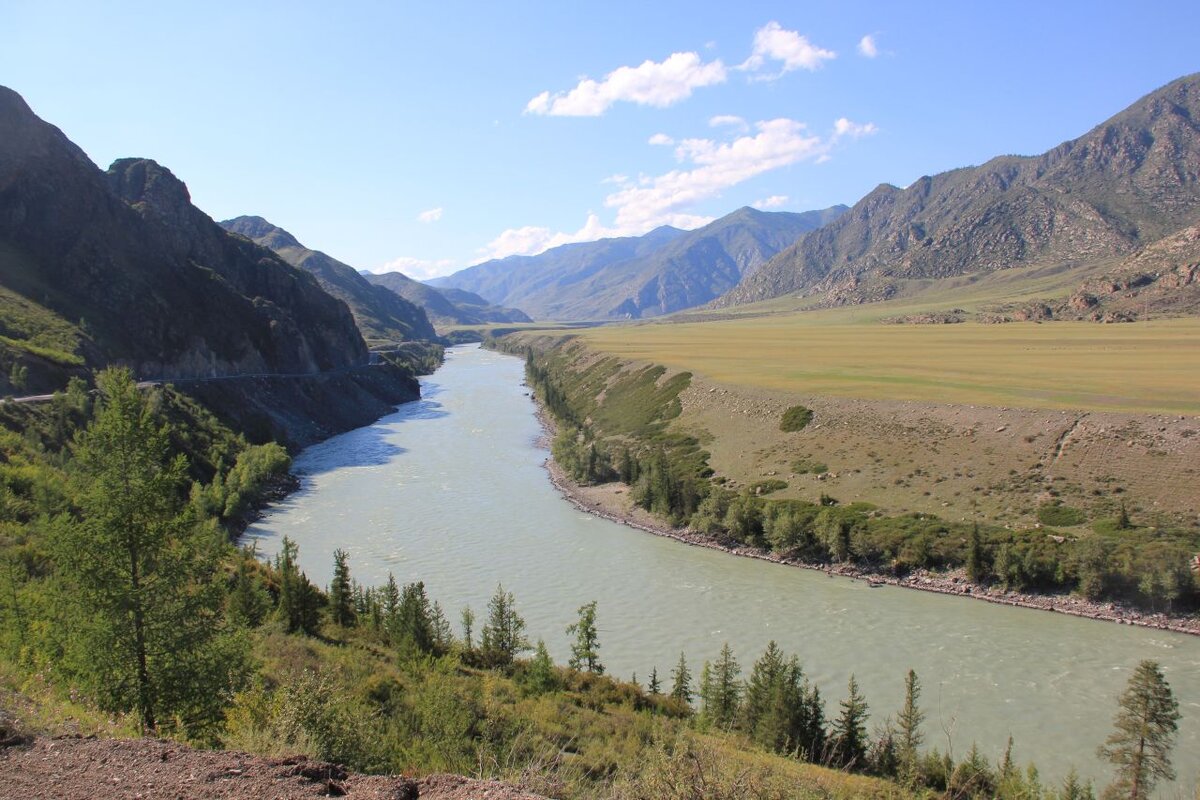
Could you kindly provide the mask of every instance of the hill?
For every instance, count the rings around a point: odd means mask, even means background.
[[[562,246],[536,256],[512,257],[477,265],[441,280],[437,285],[474,291],[491,302],[520,307],[536,319],[576,320],[651,317],[701,305],[729,290],[800,236],[840,217],[846,207],[839,206],[805,213],[765,212],[745,207],[696,230],[686,232],[664,226],[640,237],[617,238]]]
[[[435,325],[474,325],[496,322],[531,322],[530,318],[521,310],[493,305],[478,295],[464,290],[446,287],[439,289],[411,278],[399,272],[377,274],[363,272],[363,277],[372,284],[389,290],[423,308]]]
[[[16,92],[0,86],[0,350],[6,376],[23,367],[29,373],[23,380],[9,381],[8,392],[62,387],[68,374],[113,362],[128,363],[141,378],[209,376],[242,373],[313,373],[366,363],[368,351],[345,304],[327,295],[312,276],[289,265],[268,250],[226,232],[191,203],[186,186],[163,167],[150,160],[122,159],[104,173],[55,127],[39,119]]]
[[[273,251],[288,263],[314,275],[324,290],[347,304],[364,338],[371,346],[380,346],[418,339],[433,340],[436,334],[425,312],[418,305],[392,292],[384,291],[369,282],[353,268],[320,251],[307,248],[288,232],[257,216],[241,216],[219,223],[225,230],[244,236],[254,242]]]
[[[1039,265],[1061,269],[1092,265],[1098,270],[1200,219],[1200,77],[1193,74],[1157,90],[1078,139],[1066,142],[1038,157],[1001,156],[979,167],[963,168],[920,179],[904,189],[882,184],[834,222],[802,238],[717,302],[723,307],[798,293],[823,306],[869,302],[902,295],[917,282],[964,275],[983,275],[1013,268]]]

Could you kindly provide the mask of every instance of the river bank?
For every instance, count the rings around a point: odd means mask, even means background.
[[[992,603],[1065,614],[1119,624],[1132,625],[1200,636],[1200,617],[1147,613],[1110,602],[1095,602],[1071,595],[1047,595],[1020,593],[971,583],[960,570],[944,573],[916,570],[902,577],[862,569],[854,565],[813,563],[786,557],[767,550],[724,542],[689,529],[670,528],[644,510],[634,506],[624,486],[618,483],[586,488],[572,481],[549,456],[544,464],[550,481],[563,497],[581,511],[658,536],[668,538],[691,546],[717,550],[731,555],[824,572],[829,575],[867,581],[872,586],[893,586],[935,593],[974,598]],[[544,437],[547,442],[555,435],[555,424],[531,392],[537,406],[537,416],[544,430]]]

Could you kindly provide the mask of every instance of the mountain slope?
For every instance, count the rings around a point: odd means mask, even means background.
[[[225,230],[244,236],[254,242],[275,252],[285,261],[314,275],[324,290],[347,304],[364,338],[372,345],[380,345],[415,339],[435,340],[436,334],[424,311],[415,304],[397,295],[374,286],[354,269],[324,253],[307,248],[286,231],[257,216],[242,216],[219,223]]]
[[[717,302],[719,306],[745,303],[797,292],[815,296],[822,305],[865,302],[897,295],[905,280],[938,278],[1031,265],[1081,265],[1120,257],[1200,219],[1200,77],[1193,75],[1176,81],[1151,94],[1083,136],[1036,157],[1001,156],[979,167],[959,169],[920,179],[903,189],[880,185],[834,223],[805,236]]]
[[[530,322],[530,318],[518,309],[492,305],[478,295],[464,290],[449,288],[437,288],[413,279],[399,272],[381,274],[361,273],[365,279],[376,286],[385,288],[423,308],[436,325],[473,325],[495,322]]]
[[[152,161],[122,160],[105,174],[56,128],[37,118],[17,93],[0,86],[0,285],[0,336],[9,357],[90,368],[114,361],[129,363],[141,377],[205,376],[243,372],[311,373],[363,363],[369,355],[345,305],[326,294],[311,276],[286,264],[270,251],[228,234],[191,204],[185,185]]]
[[[763,212],[745,207],[692,232],[663,227],[641,237],[618,238],[563,246],[532,257],[514,257],[484,263],[455,274],[437,284],[474,291],[491,302],[518,306],[534,317],[566,320],[649,317],[701,305],[722,294],[800,236],[837,218],[846,208],[839,206],[805,213]]]

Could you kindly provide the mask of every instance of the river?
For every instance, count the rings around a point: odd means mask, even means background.
[[[655,665],[664,683],[683,650],[694,675],[729,642],[746,674],[769,640],[799,655],[807,675],[820,686],[832,718],[854,672],[878,722],[901,707],[905,670],[915,669],[923,686],[926,744],[962,757],[974,741],[995,760],[1011,734],[1018,762],[1035,761],[1045,778],[1059,779],[1072,765],[1102,786],[1111,773],[1094,753],[1111,730],[1116,699],[1139,659],[1159,660],[1184,714],[1173,756],[1183,792],[1200,779],[1200,638],[1175,634],[867,583],[691,547],[582,513],[556,493],[543,466],[548,455],[519,359],[469,346],[449,349],[445,366],[422,382],[422,398],[373,424],[305,449],[294,463],[303,485],[246,532],[266,554],[275,553],[284,534],[299,544],[301,568],[320,586],[329,582],[334,548],[347,550],[353,577],[366,584],[383,583],[391,571],[400,583],[421,580],[454,623],[468,604],[480,620],[498,583],[514,594],[532,640],[543,637],[558,664],[569,656],[567,628],[582,604],[597,600],[602,660],[610,674],[645,680]]]

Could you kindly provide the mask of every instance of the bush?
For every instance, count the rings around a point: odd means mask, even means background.
[[[783,480],[772,478],[756,482],[752,484],[748,487],[748,492],[753,495],[760,496],[788,488],[788,483]]]
[[[783,414],[780,425],[780,430],[786,432],[794,432],[799,431],[806,427],[812,419],[813,413],[811,409],[798,405],[788,408]]]
[[[821,474],[829,471],[826,464],[816,461],[805,459],[800,459],[792,463],[792,471],[798,474]]]
[[[1061,527],[1068,527],[1083,524],[1086,520],[1084,512],[1078,509],[1055,502],[1044,504],[1038,508],[1037,517],[1042,524]]]

